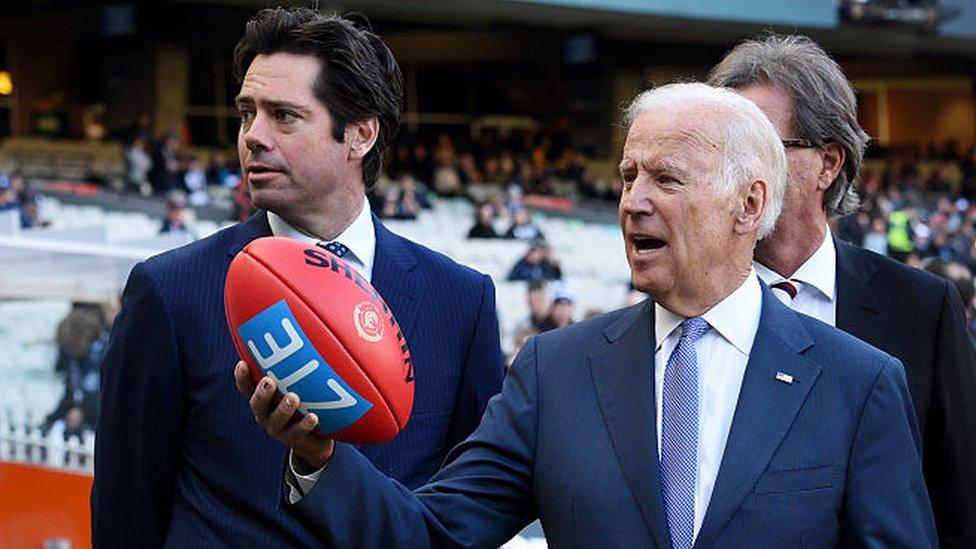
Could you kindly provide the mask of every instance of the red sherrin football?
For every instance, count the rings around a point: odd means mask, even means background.
[[[405,339],[390,309],[376,291],[352,266],[324,249],[290,238],[268,237],[252,241],[232,261],[226,278],[224,299],[227,321],[238,353],[247,364],[255,383],[267,374],[277,381],[279,398],[290,391],[301,397],[300,413],[315,413],[319,419],[317,430],[336,439],[353,443],[383,443],[402,431],[409,418],[414,398],[413,367]]]

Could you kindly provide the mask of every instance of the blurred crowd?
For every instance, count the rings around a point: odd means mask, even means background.
[[[886,155],[883,169],[863,168],[859,187],[863,202],[858,212],[838,220],[833,233],[840,238],[918,268],[922,268],[954,281],[966,304],[971,336],[976,343],[973,298],[975,292],[973,274],[976,270],[976,146],[961,154],[953,142],[940,149],[930,146],[924,154],[916,150],[905,153]]]
[[[862,205],[858,212],[837,222],[836,233],[840,238],[915,266],[920,266],[923,259],[936,257],[944,261],[958,262],[972,269],[976,268],[976,225],[976,146],[964,154],[955,153],[951,145],[943,154],[925,157],[889,158],[882,170],[875,171],[870,168],[862,170],[860,186]]]
[[[527,336],[570,323],[580,313],[573,310],[573,297],[563,276],[558,256],[550,246],[525,199],[528,195],[554,195],[601,200],[611,204],[619,199],[621,184],[618,177],[608,182],[595,177],[586,153],[571,145],[567,129],[557,124],[548,127],[502,131],[490,128],[470,133],[402,133],[388,155],[384,173],[366,193],[371,209],[383,219],[415,219],[442,197],[462,197],[475,203],[474,218],[464,234],[470,239],[507,239],[524,242],[525,254],[509,269],[507,280],[527,282],[526,295],[531,314],[514,338],[515,350]],[[962,152],[952,141],[943,146],[894,151],[874,149],[868,153],[874,157],[862,169],[859,187],[864,203],[857,213],[838,220],[832,230],[838,237],[919,268],[924,268],[955,281],[965,299],[974,335],[973,275],[976,270],[976,146]],[[238,163],[231,153],[214,152],[203,157],[182,146],[176,134],[165,134],[154,139],[147,131],[135,132],[125,147],[127,191],[162,197],[167,202],[160,233],[185,232],[194,236],[187,214],[195,207],[207,206],[215,188],[233,196],[235,220],[246,219],[252,212]],[[38,226],[37,197],[19,177],[0,177],[0,210],[18,210],[22,227]],[[627,303],[644,298],[640,293],[631,291]]]
[[[476,201],[484,200],[487,194],[505,194],[513,187],[523,194],[563,194],[616,201],[619,197],[620,185],[607,184],[599,180],[589,166],[589,158],[583,151],[570,145],[569,132],[559,123],[550,127],[534,129],[514,129],[504,132],[494,128],[484,128],[472,135],[443,132],[427,137],[414,133],[404,132],[393,147],[388,159],[386,171],[391,181],[398,181],[406,174],[441,196],[465,196]]]
[[[18,175],[9,176],[0,174],[0,212],[15,212],[16,222],[20,228],[28,228],[39,227],[45,224],[38,215],[38,197],[36,192],[26,184],[24,178]]]

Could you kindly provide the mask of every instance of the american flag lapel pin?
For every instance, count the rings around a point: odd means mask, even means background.
[[[793,376],[789,374],[781,372],[777,372],[775,376],[775,380],[788,384],[792,384],[794,380]]]

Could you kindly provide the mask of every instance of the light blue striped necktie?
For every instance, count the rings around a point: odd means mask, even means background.
[[[699,403],[697,355],[694,343],[710,328],[706,320],[696,317],[686,319],[682,324],[680,340],[668,359],[665,371],[662,392],[661,457],[662,486],[671,538],[674,549],[688,549],[692,547],[695,519],[695,491],[697,472],[697,453],[699,438]]]

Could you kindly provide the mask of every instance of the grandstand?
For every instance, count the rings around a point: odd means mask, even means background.
[[[872,146],[862,167],[863,220],[856,217],[836,233],[861,245],[870,224],[897,211],[909,215],[917,242],[933,243],[924,253],[976,266],[976,206],[976,0],[932,2],[923,25],[913,18],[917,10],[887,10],[885,22],[876,15],[879,2],[766,1],[718,2],[555,0],[354,0],[341,5],[365,13],[394,50],[406,78],[400,159],[393,150],[387,163],[389,189],[400,189],[399,176],[414,177],[433,205],[412,219],[384,219],[388,228],[490,276],[494,281],[503,352],[512,352],[529,313],[525,283],[505,279],[529,244],[515,239],[465,239],[480,200],[502,205],[510,186],[520,187],[561,267],[562,281],[548,291],[573,298],[576,319],[622,307],[628,296],[629,271],[614,210],[620,182],[614,177],[620,149],[619,107],[640,90],[673,79],[701,78],[734,42],[769,28],[809,33],[836,56],[859,90],[861,124],[872,136]],[[47,429],[44,423],[65,392],[64,376],[56,371],[59,326],[75,305],[117,303],[132,266],[148,257],[210,235],[247,214],[246,197],[209,171],[240,177],[234,151],[237,129],[231,56],[243,22],[259,3],[229,0],[175,0],[144,2],[93,1],[89,2],[30,2],[9,6],[0,19],[0,177],[15,174],[26,179],[36,206],[32,223],[24,223],[22,211],[0,209],[0,375],[0,464],[27,464],[91,481],[94,432],[66,438],[63,425]],[[208,169],[207,205],[188,209],[192,232],[159,233],[167,202],[164,191],[148,197],[149,182],[131,181],[129,147],[137,136],[150,146],[167,134],[177,136],[178,188],[194,160]],[[438,196],[434,174],[443,167],[459,185]],[[502,234],[509,222],[505,212],[494,224]],[[84,546],[86,526],[70,539]],[[853,17],[861,4],[873,4],[872,9]],[[0,549],[7,547],[0,523]],[[522,540],[524,547],[545,545]]]

